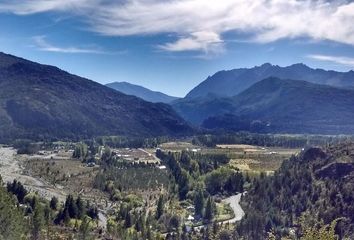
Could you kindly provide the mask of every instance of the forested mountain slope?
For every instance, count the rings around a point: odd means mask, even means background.
[[[188,120],[197,124],[204,118],[202,126],[209,129],[223,129],[227,131],[237,131],[242,130],[260,132],[303,133],[339,134],[354,133],[354,124],[352,120],[354,117],[354,90],[334,87],[325,85],[315,84],[303,81],[287,80],[276,78],[267,78],[253,85],[246,90],[234,97],[228,98],[211,98],[207,100],[198,102],[191,100],[185,105],[175,105],[176,110]]]
[[[126,95],[92,81],[70,74],[55,67],[40,64],[6,54],[0,53],[0,139],[33,138],[37,139],[48,138],[56,139],[61,138],[76,138],[105,135],[148,136],[190,134],[192,130],[186,122],[176,114],[170,106],[163,104],[155,104],[144,101],[136,97]]]
[[[251,188],[242,200],[246,215],[238,227],[239,234],[249,239],[265,239],[267,234],[272,231],[278,236],[295,236],[299,237],[303,234],[301,225],[307,228],[316,227],[320,225],[335,224],[335,230],[340,239],[354,239],[354,207],[353,203],[354,199],[354,143],[344,143],[337,145],[329,146],[325,149],[315,148],[311,148],[304,151],[298,156],[295,156],[284,162],[279,170],[271,177],[267,177],[263,174],[259,179],[255,179]]]

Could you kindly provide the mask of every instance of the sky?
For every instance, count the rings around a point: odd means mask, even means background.
[[[268,62],[275,65],[286,66],[301,62],[311,67],[343,71],[354,69],[354,1],[336,0],[154,0],[0,0],[0,51],[45,64],[57,66],[71,73],[85,77],[104,84],[116,81],[124,81],[140,85],[175,96],[183,97],[195,86],[217,71],[245,67],[252,67]]]

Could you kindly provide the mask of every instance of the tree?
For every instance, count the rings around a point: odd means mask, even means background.
[[[70,194],[69,194],[66,199],[65,206],[65,211],[67,208],[70,218],[77,218],[78,216],[78,209],[75,201],[74,200],[73,196]]]
[[[195,215],[197,216],[201,216],[203,215],[204,203],[204,195],[202,190],[200,189],[199,189],[196,194],[194,199]]]
[[[178,230],[180,223],[180,218],[176,215],[172,215],[169,221],[169,229],[172,230]]]
[[[156,217],[157,221],[163,214],[164,208],[164,202],[163,195],[160,195],[160,196],[158,200],[156,213]]]
[[[128,211],[125,217],[124,227],[126,228],[130,228],[132,225],[132,220],[130,212]]]
[[[58,199],[54,196],[53,196],[50,202],[50,208],[53,210],[57,210],[58,208]]]
[[[32,236],[34,240],[35,240],[39,239],[40,233],[43,226],[44,220],[44,214],[43,209],[37,197],[34,197],[34,212],[32,218]]]
[[[52,218],[51,214],[51,209],[49,205],[47,204],[46,203],[44,210],[44,216],[45,224],[47,228],[47,239],[50,239],[50,223],[52,219],[50,218]]]
[[[187,171],[183,169],[181,169],[181,171],[180,175],[177,179],[178,188],[179,192],[179,198],[182,200],[186,199],[186,196],[189,190],[189,175]]]
[[[17,207],[16,201],[11,194],[9,194],[3,186],[2,180],[0,175],[0,233],[0,239],[20,239],[24,234],[26,229],[26,225],[24,217],[21,210]]]
[[[215,204],[212,198],[212,197],[209,196],[207,200],[206,205],[204,217],[204,219],[210,222],[213,219],[215,211]]]
[[[78,211],[77,216],[77,218],[82,219],[85,214],[86,210],[83,202],[80,196],[79,195],[76,201],[77,213]]]
[[[7,191],[13,193],[17,198],[20,203],[23,203],[24,201],[24,199],[28,192],[27,191],[22,184],[15,179],[14,181],[13,179],[13,183],[8,183],[7,186]]]
[[[84,143],[78,143],[75,147],[73,154],[74,159],[75,158],[79,158],[77,159],[83,160],[87,157],[88,153],[88,148],[86,144]]]

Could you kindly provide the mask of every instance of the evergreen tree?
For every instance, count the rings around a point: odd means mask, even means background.
[[[206,205],[205,211],[204,218],[206,221],[211,221],[213,219],[215,211],[215,204],[212,198],[212,197],[209,196],[207,200]]]
[[[75,201],[74,200],[73,196],[70,194],[69,194],[66,199],[65,205],[65,209],[67,209],[69,214],[69,217],[72,218],[78,218],[78,209]]]
[[[86,211],[85,206],[80,196],[79,195],[76,201],[77,213],[77,217],[78,219],[82,219],[85,214]]]
[[[44,214],[43,209],[37,197],[34,197],[34,210],[32,218],[32,236],[34,240],[35,240],[39,239],[40,233],[42,229],[44,222]]]
[[[47,239],[50,239],[50,225],[52,218],[52,214],[50,206],[47,204],[46,203],[44,210],[44,216],[45,224],[47,228]]]
[[[163,214],[164,208],[164,202],[163,195],[160,195],[160,196],[158,200],[156,213],[156,217],[157,221]]]
[[[6,190],[3,186],[2,180],[0,175],[0,233],[0,239],[20,239],[24,236],[26,229],[26,225],[24,217],[21,210],[17,206],[16,201]]]
[[[130,212],[128,211],[126,215],[125,220],[124,227],[126,228],[130,228],[132,225],[132,218]]]
[[[52,198],[50,202],[50,208],[53,210],[57,210],[58,208],[58,200],[55,196],[53,197]]]
[[[204,197],[203,192],[200,188],[196,193],[194,200],[195,214],[197,216],[201,216],[203,215],[204,201]]]

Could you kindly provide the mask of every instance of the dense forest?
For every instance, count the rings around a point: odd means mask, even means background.
[[[267,177],[263,175],[253,181],[251,188],[244,197],[242,202],[246,215],[237,228],[238,234],[249,239],[265,239],[270,232],[278,238],[288,236],[286,237],[300,238],[305,232],[301,226],[308,228],[318,229],[322,226],[329,226],[333,223],[335,232],[340,239],[353,239],[354,235],[354,209],[353,205],[354,197],[354,144],[342,144],[340,145],[330,145],[324,150],[317,148],[311,148],[292,158],[284,162],[281,168],[271,177]]]

